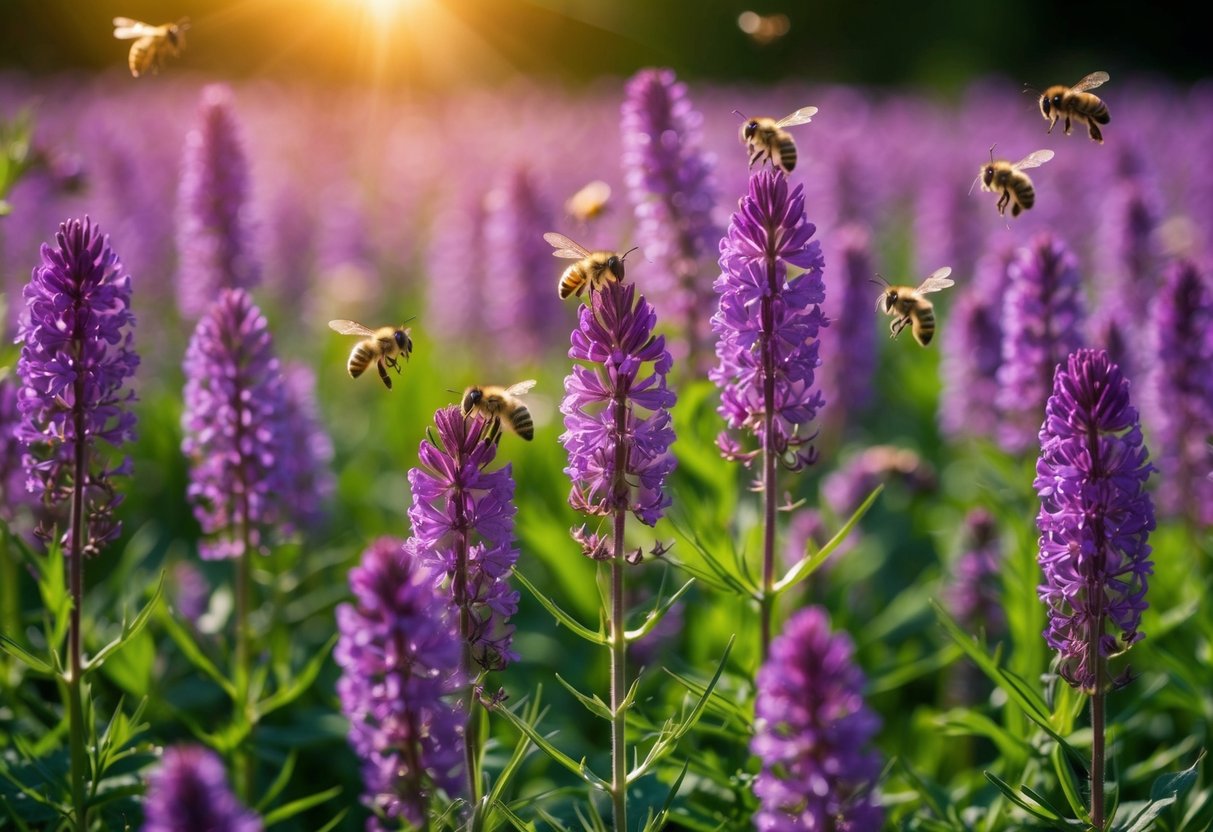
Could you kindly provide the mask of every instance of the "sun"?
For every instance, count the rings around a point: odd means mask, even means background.
[[[367,13],[376,23],[383,24],[391,23],[411,6],[416,5],[417,0],[356,0],[356,4],[361,4]]]

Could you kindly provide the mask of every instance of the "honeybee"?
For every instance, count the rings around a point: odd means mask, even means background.
[[[597,218],[605,212],[612,192],[610,185],[602,180],[596,180],[587,184],[571,196],[566,202],[564,207],[567,214],[578,222],[585,223]]]
[[[954,281],[949,278],[951,267],[943,267],[931,274],[916,288],[889,284],[881,278],[887,288],[877,299],[876,309],[894,317],[890,325],[890,338],[896,338],[907,325],[912,325],[912,333],[916,341],[925,348],[931,341],[936,328],[933,304],[923,296],[954,285]]]
[[[561,299],[565,299],[574,294],[580,296],[587,285],[593,290],[601,289],[607,282],[622,282],[625,272],[624,261],[634,248],[623,254],[607,251],[591,252],[569,238],[556,232],[544,233],[544,238],[555,250],[553,256],[579,260],[564,271],[559,282],[558,291]]]
[[[818,107],[808,106],[800,109],[778,121],[768,117],[748,118],[738,111],[733,111],[746,120],[740,130],[740,140],[746,147],[749,154],[749,167],[769,159],[773,167],[789,175],[797,163],[797,150],[791,135],[782,128],[808,123],[818,111]]]
[[[1048,88],[1039,98],[1039,107],[1043,117],[1048,120],[1050,133],[1058,120],[1064,117],[1064,133],[1071,134],[1071,120],[1087,125],[1089,137],[1096,142],[1103,143],[1103,137],[1098,125],[1109,124],[1110,116],[1106,104],[1097,96],[1087,91],[1105,84],[1110,78],[1107,72],[1097,71],[1086,76],[1073,86],[1055,85]]]
[[[465,418],[474,412],[478,413],[488,419],[490,425],[486,437],[490,441],[499,436],[502,421],[524,440],[531,441],[534,436],[534,424],[529,410],[518,398],[532,389],[537,382],[533,379],[529,379],[504,388],[499,386],[471,386],[464,391],[461,408]]]
[[[183,18],[177,22],[154,26],[124,17],[115,17],[113,21],[115,38],[122,40],[134,39],[128,55],[128,64],[133,77],[137,77],[150,71],[157,74],[167,55],[177,57],[185,45],[185,32],[189,27],[189,18]]]
[[[354,321],[337,319],[329,321],[329,327],[340,334],[360,336],[364,339],[354,345],[347,363],[347,370],[352,378],[358,378],[374,360],[381,380],[388,389],[392,389],[392,382],[387,372],[389,367],[399,373],[401,369],[398,362],[398,356],[402,356],[407,361],[413,349],[409,330],[402,327],[385,326],[374,330]]]
[[[1005,216],[1007,206],[1010,202],[1012,217],[1017,217],[1020,213],[1033,207],[1035,200],[1035,192],[1031,180],[1022,170],[1038,167],[1053,158],[1055,153],[1048,149],[1037,150],[1013,165],[1005,160],[993,160],[993,145],[990,150],[990,162],[982,167],[974,184],[981,180],[983,191],[993,192],[1002,191],[996,207],[1000,215]]]

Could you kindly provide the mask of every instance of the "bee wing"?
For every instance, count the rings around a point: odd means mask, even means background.
[[[552,256],[571,259],[580,259],[588,257],[591,253],[574,241],[564,235],[554,232],[546,232],[544,238],[555,250]]]
[[[814,106],[809,106],[800,109],[778,121],[775,126],[779,128],[809,123],[812,117],[818,112],[818,108]]]
[[[920,295],[939,291],[954,285],[954,281],[948,278],[952,271],[950,267],[944,267],[939,269],[926,278],[920,286],[915,291]]]
[[[115,17],[112,22],[115,28],[114,37],[118,39],[133,39],[148,36],[156,36],[159,32],[159,27],[152,26],[126,17]]]
[[[1015,170],[1034,168],[1039,166],[1052,159],[1055,155],[1053,151],[1048,149],[1042,149],[1032,153],[1012,166]]]
[[[375,335],[374,331],[363,325],[353,321],[341,319],[328,321],[328,324],[331,329],[341,334],[348,335],[354,335],[364,337],[369,337]]]
[[[1082,92],[1096,88],[1107,82],[1110,78],[1109,73],[1102,71],[1098,71],[1089,74],[1075,84],[1071,89],[1075,92]]]
[[[531,390],[538,382],[533,379],[528,379],[517,383],[506,388],[505,393],[509,396],[517,397],[525,394]]]

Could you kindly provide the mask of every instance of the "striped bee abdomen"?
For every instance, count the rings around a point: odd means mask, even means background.
[[[778,144],[779,160],[779,167],[789,174],[796,166],[797,160],[797,151],[795,143],[790,137],[785,135],[780,139]]]
[[[524,406],[519,405],[513,411],[509,416],[511,421],[511,425],[515,432],[523,439],[529,441],[533,439],[534,435],[534,428],[533,421],[528,409]]]

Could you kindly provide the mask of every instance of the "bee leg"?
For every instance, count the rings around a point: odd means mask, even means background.
[[[392,389],[392,382],[387,372],[387,369],[383,360],[379,360],[376,364],[379,375],[386,387],[390,390]]]
[[[1067,136],[1071,134],[1071,130],[1072,126],[1070,117],[1067,115],[1065,119],[1064,127],[1064,131]]]
[[[387,366],[395,370],[397,374],[401,373],[402,369],[398,361],[394,356],[389,358],[385,358],[385,362]]]
[[[1103,140],[1101,131],[1093,119],[1088,121],[1088,132],[1091,139],[1102,144]]]
[[[896,339],[911,320],[907,317],[898,318],[891,322],[890,327],[890,339]]]
[[[1005,213],[1006,206],[1009,201],[1010,195],[1009,191],[1004,191],[997,203],[997,209],[1001,216]]]
[[[486,443],[496,442],[500,443],[501,433],[501,423],[499,417],[494,417],[490,422],[487,427],[485,438]]]

